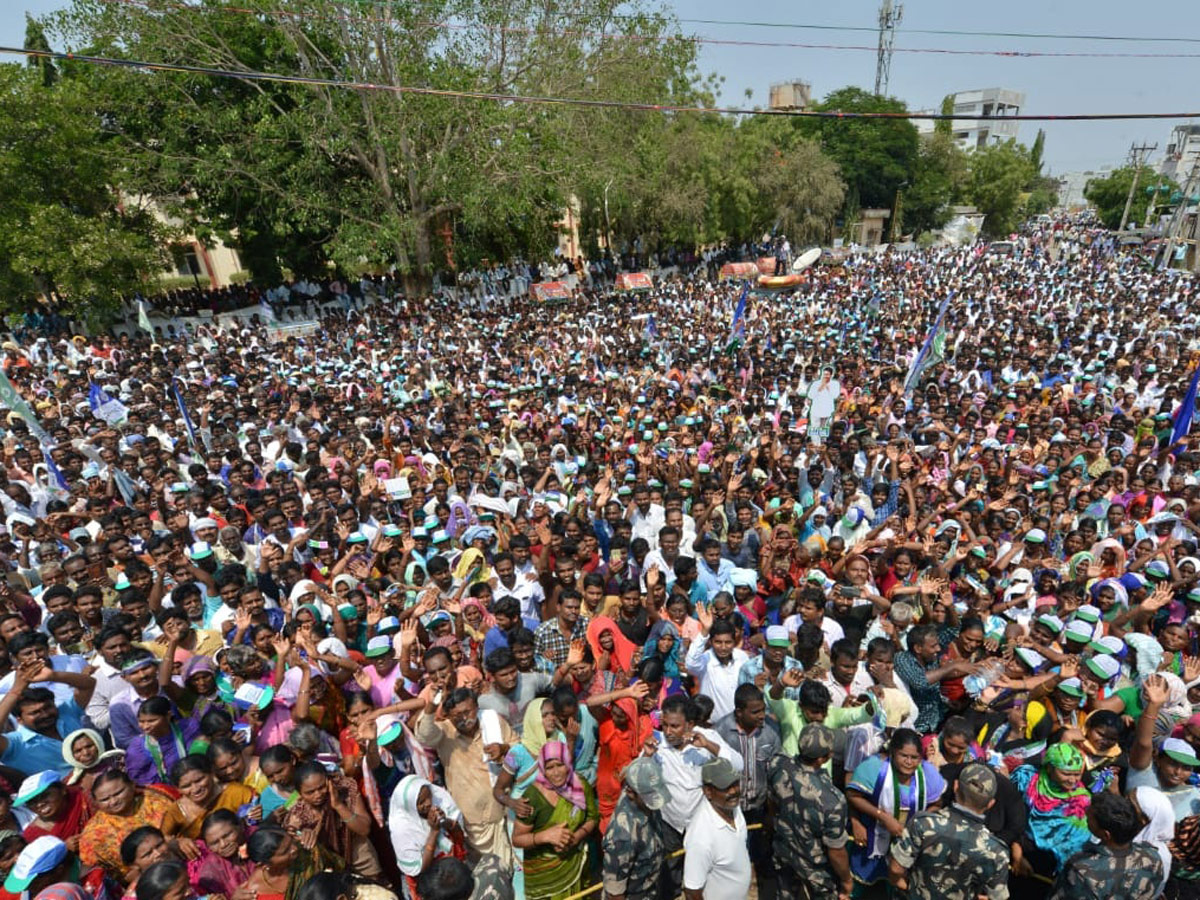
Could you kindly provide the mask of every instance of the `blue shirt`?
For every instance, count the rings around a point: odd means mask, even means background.
[[[8,744],[0,758],[0,764],[9,766],[29,776],[49,769],[65,776],[71,773],[75,767],[64,760],[62,738],[83,727],[84,711],[73,698],[57,705],[59,715],[56,727],[59,738],[51,738],[34,731],[19,723],[16,730],[5,734]]]
[[[496,649],[505,648],[509,647],[507,636],[505,632],[497,626],[492,626],[485,635],[483,651],[483,657],[485,661],[487,656]]]

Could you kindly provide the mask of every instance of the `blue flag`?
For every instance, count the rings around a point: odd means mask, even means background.
[[[182,393],[179,388],[178,379],[172,379],[171,386],[171,393],[183,418],[189,437],[189,442],[193,448],[198,447],[198,442],[196,432],[185,403]]]
[[[1198,383],[1200,383],[1200,364],[1192,374],[1188,389],[1176,414],[1170,444],[1172,448],[1185,441],[1190,430],[1194,415],[1197,397]]]
[[[745,326],[744,321],[745,309],[749,293],[750,284],[747,280],[740,296],[731,322],[730,331],[726,347],[727,351],[732,351],[743,341],[745,333]]]
[[[943,359],[946,337],[943,320],[950,301],[954,295],[951,291],[943,300],[933,327],[916,358],[911,365],[904,384],[904,394],[909,396],[925,371]]]
[[[110,425],[120,423],[126,419],[128,410],[126,406],[118,400],[113,400],[96,382],[91,382],[89,387],[88,402],[94,415]]]
[[[646,321],[645,330],[645,335],[648,341],[657,337],[658,331],[653,315],[651,314]]]
[[[43,443],[41,446],[44,461],[48,472],[54,480],[58,487],[63,490],[68,490],[68,485],[67,481],[53,460],[49,446]]]

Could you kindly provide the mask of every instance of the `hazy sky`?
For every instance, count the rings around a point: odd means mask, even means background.
[[[1062,0],[1007,0],[1001,4],[948,0],[910,0],[905,6],[901,28],[1189,38],[1191,43],[968,37],[898,33],[889,92],[905,100],[912,109],[936,107],[947,92],[987,87],[1003,87],[1025,92],[1028,114],[1200,111],[1200,18],[1193,0],[1148,0],[1135,6],[1113,0]],[[769,83],[794,78],[810,82],[817,98],[848,83],[873,88],[876,55],[871,51],[705,44],[701,56],[702,70],[725,75],[724,103],[742,105],[746,88],[752,89],[754,104],[765,105]],[[1175,120],[1073,123],[1045,123],[1047,167],[1053,174],[1123,162],[1132,141],[1159,144],[1151,162],[1160,160]],[[874,27],[879,3],[860,0],[829,4],[765,0],[752,4],[713,0],[664,0],[681,18]],[[684,21],[685,31],[711,39],[812,44],[875,45],[873,33],[704,24]],[[1005,51],[1196,54],[1191,58],[1093,58],[970,56],[903,52],[908,48]],[[38,15],[62,6],[62,0],[0,0],[0,45],[21,46],[26,9]],[[1021,123],[1020,139],[1030,144],[1039,124]]]

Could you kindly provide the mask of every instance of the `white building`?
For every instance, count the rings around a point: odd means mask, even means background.
[[[1087,205],[1084,193],[1088,183],[1095,179],[1102,179],[1111,175],[1113,170],[1112,166],[1103,166],[1095,170],[1075,171],[1064,173],[1060,178],[1062,185],[1059,195],[1059,205],[1067,209],[1080,208]]]
[[[951,122],[953,138],[962,150],[971,150],[1017,138],[1019,121],[1008,122],[980,120],[979,116],[1014,116],[1020,114],[1025,101],[1025,94],[999,87],[958,92],[953,95],[955,119]]]
[[[1200,155],[1200,124],[1185,124],[1176,126],[1171,133],[1163,160],[1159,164],[1159,173],[1174,180],[1182,185],[1190,175],[1197,159]]]

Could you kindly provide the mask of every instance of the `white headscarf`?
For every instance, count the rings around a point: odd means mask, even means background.
[[[388,827],[395,852],[398,866],[404,875],[418,876],[423,868],[423,849],[430,832],[430,825],[417,813],[417,804],[422,787],[430,787],[434,805],[440,808],[446,819],[462,824],[462,814],[448,791],[416,775],[409,775],[400,782],[391,797],[388,816]],[[436,853],[443,854],[451,852],[453,844],[444,832],[439,835]]]
[[[1167,845],[1174,837],[1175,829],[1175,815],[1171,803],[1160,790],[1147,786],[1136,787],[1132,792],[1143,815],[1149,821],[1134,838],[1135,842],[1144,842],[1152,845],[1160,856],[1163,866],[1163,877],[1155,896],[1161,895],[1169,878],[1172,857]]]

